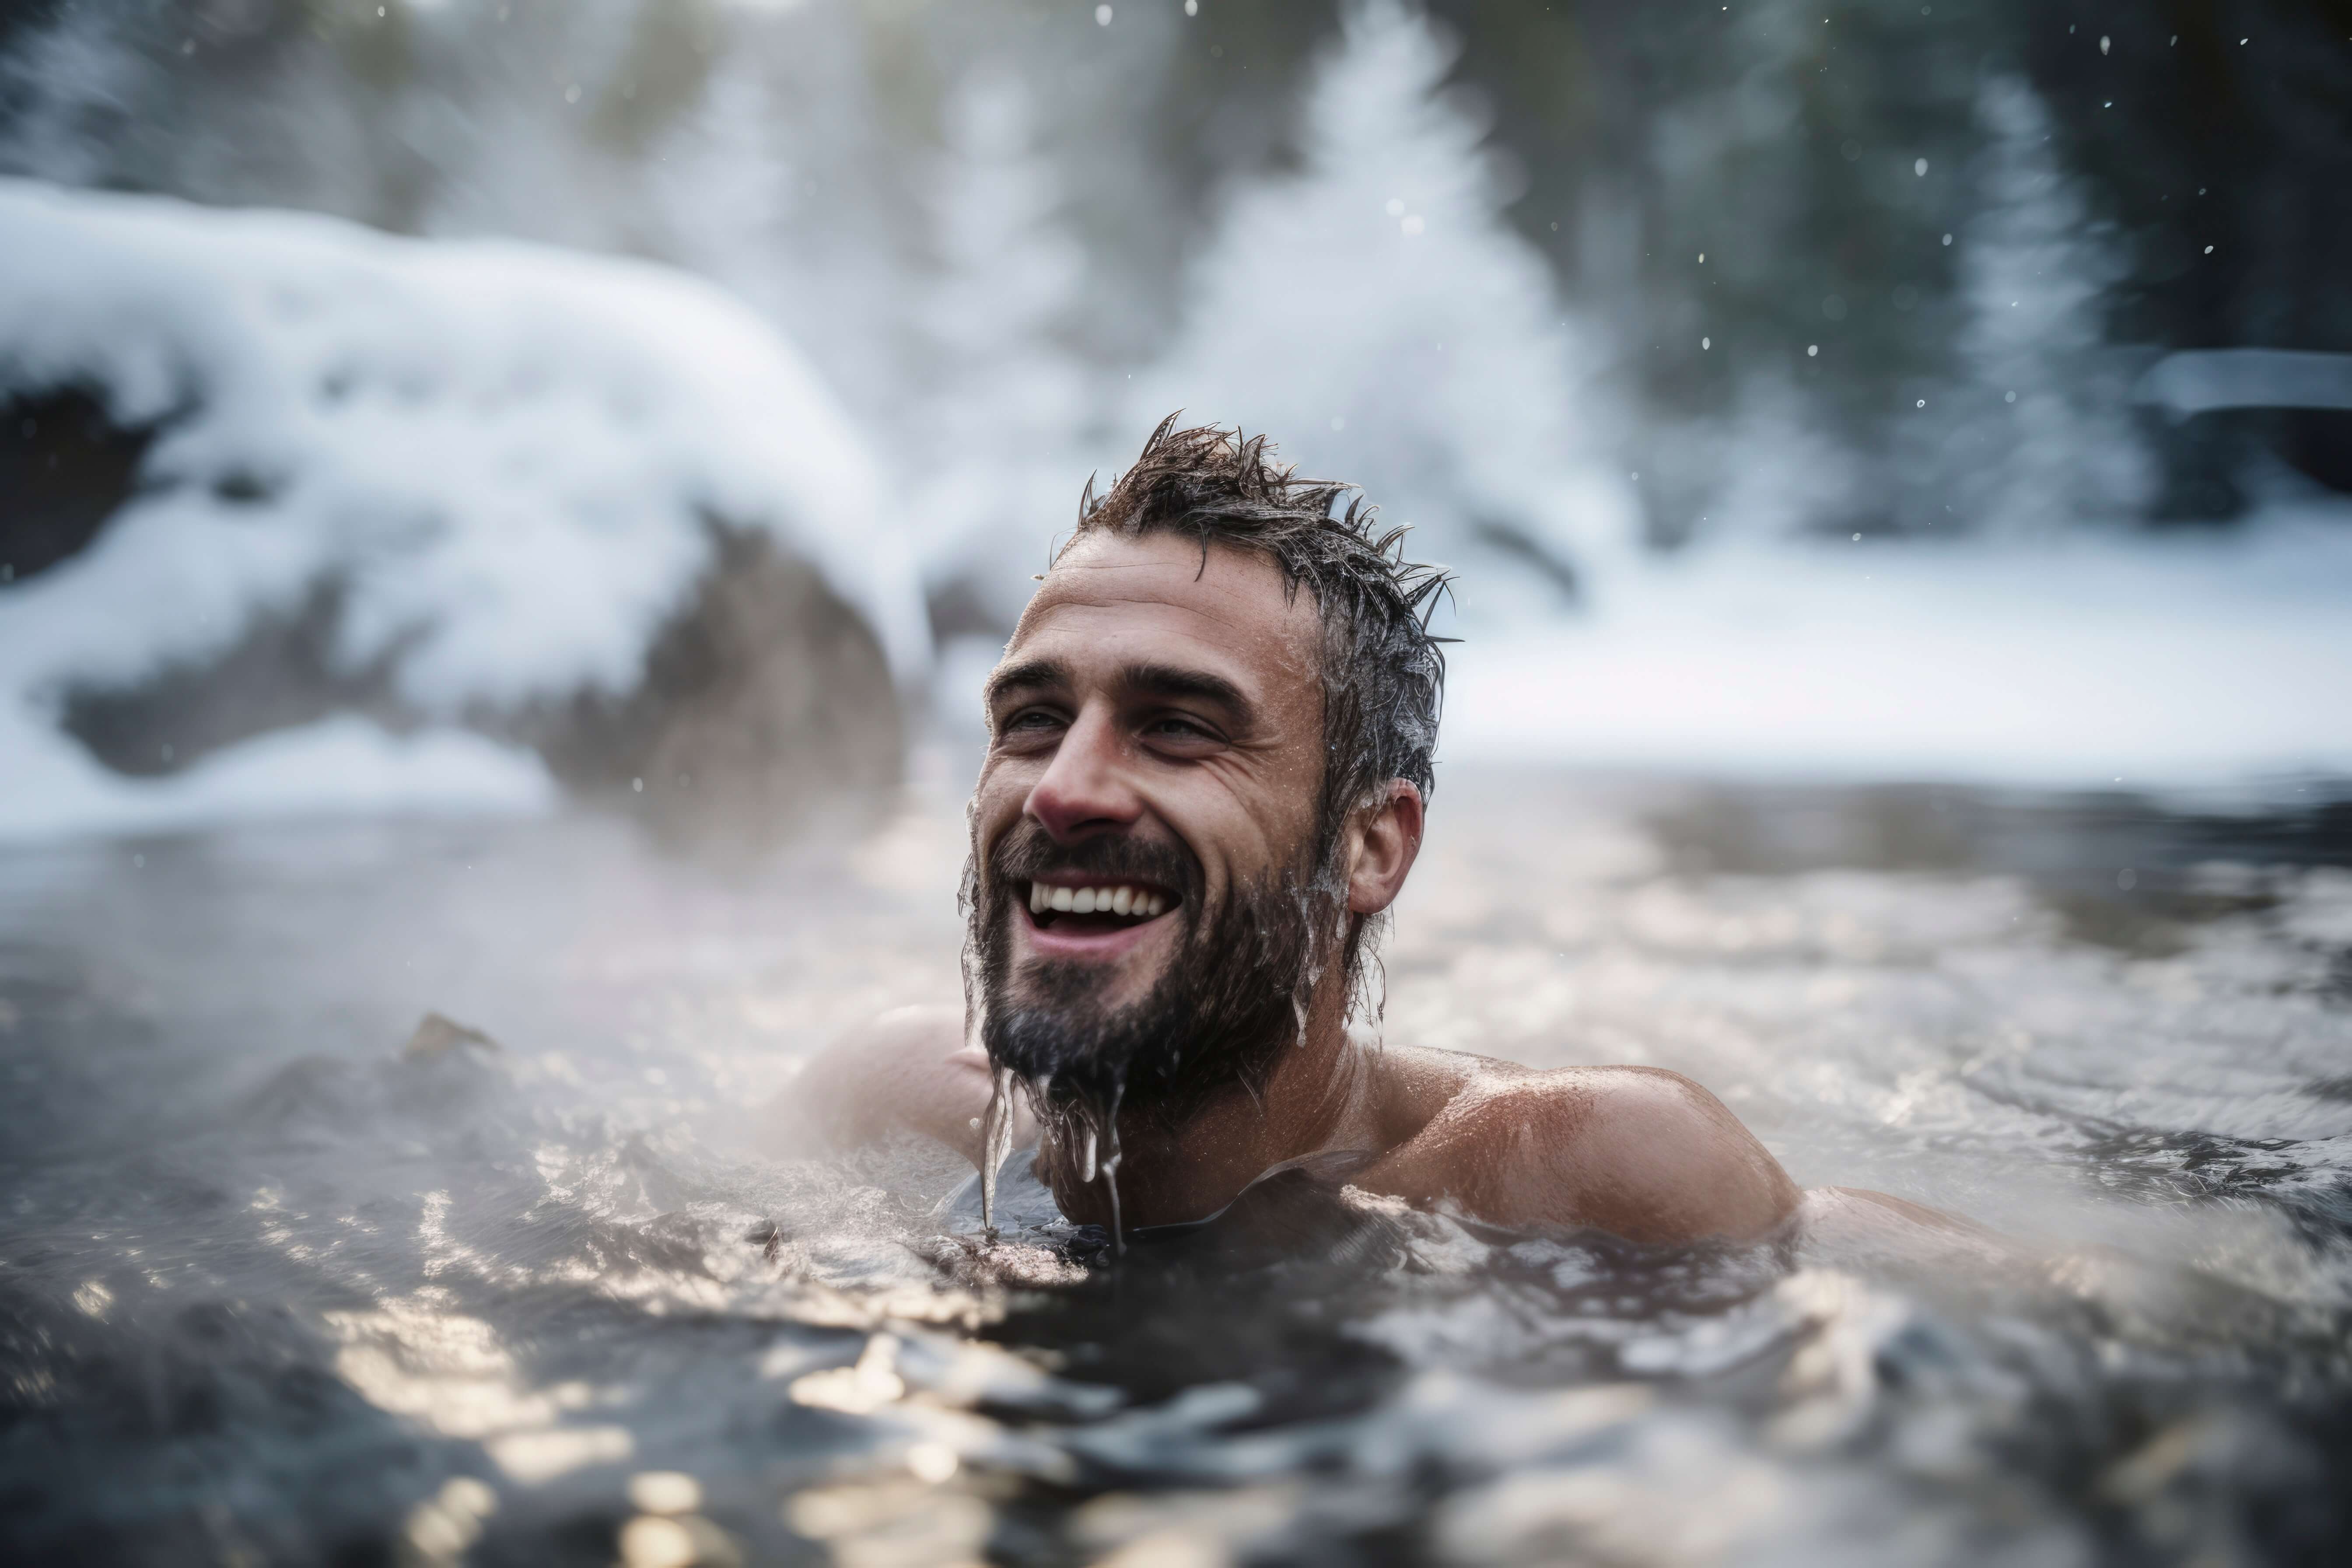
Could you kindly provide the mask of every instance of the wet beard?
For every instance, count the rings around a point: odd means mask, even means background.
[[[981,1037],[992,1062],[1026,1082],[1040,1116],[1104,1127],[1124,1108],[1166,1128],[1178,1125],[1218,1095],[1239,1085],[1260,1093],[1278,1055],[1296,1038],[1309,987],[1310,934],[1318,922],[1306,877],[1286,870],[1263,882],[1237,884],[1215,910],[1203,911],[1198,867],[1173,849],[1099,839],[1067,850],[1029,840],[1009,847],[989,878],[990,896],[973,903],[972,932],[985,1002]],[[1055,868],[1136,877],[1181,890],[1185,934],[1151,992],[1126,1008],[1108,1009],[1097,998],[1105,977],[1098,966],[1070,961],[1032,961],[1022,973],[1024,998],[1013,998],[1011,946],[1017,890],[1034,874]]]

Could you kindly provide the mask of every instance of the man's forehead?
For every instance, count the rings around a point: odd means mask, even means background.
[[[1024,615],[1012,648],[1042,639],[1060,642],[1066,634],[1089,640],[1175,638],[1245,661],[1304,673],[1312,670],[1319,647],[1320,624],[1311,592],[1288,593],[1279,566],[1262,552],[1212,542],[1204,554],[1199,541],[1171,533],[1135,536],[1100,534],[1080,539],[1060,556]]]

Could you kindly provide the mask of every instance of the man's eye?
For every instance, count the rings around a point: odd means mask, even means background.
[[[1061,721],[1057,716],[1046,710],[1031,709],[1020,711],[1006,720],[1002,726],[1002,732],[1034,731],[1038,730],[1057,727]]]
[[[1213,735],[1203,726],[1189,719],[1172,716],[1155,720],[1148,730],[1148,733],[1178,739],[1214,739]]]

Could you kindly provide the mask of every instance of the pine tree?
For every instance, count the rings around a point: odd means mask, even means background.
[[[953,631],[1008,630],[1033,588],[1053,533],[1072,521],[1085,465],[1081,451],[1092,401],[1089,368],[1062,342],[1087,258],[1063,223],[1059,182],[1036,141],[1027,92],[1017,77],[983,65],[967,73],[944,105],[945,145],[928,194],[940,268],[918,310],[919,402],[909,433],[923,475],[910,506],[929,587]]]
[[[742,18],[743,44],[714,68],[695,106],[658,142],[646,166],[646,249],[715,279],[775,321],[816,362],[837,394],[881,445],[895,448],[906,444],[899,418],[908,378],[905,315],[913,285],[905,237],[912,216],[872,131],[877,116],[869,85],[829,16],[795,14],[786,18]],[[783,22],[813,24],[786,32]]]
[[[2031,86],[2001,77],[1982,88],[1978,112],[1990,141],[1980,162],[1981,209],[1963,230],[1959,273],[1966,319],[1957,344],[1965,379],[1955,389],[1950,422],[1927,422],[1920,437],[1936,446],[1952,521],[1964,526],[2010,532],[2040,531],[2084,519],[2136,517],[2147,500],[2152,481],[2147,454],[2130,416],[2127,382],[2104,345],[2105,296],[2125,269],[2114,244],[2092,223],[2079,185],[2064,174],[2052,142],[2051,118]]]
[[[1181,405],[1190,420],[1234,425],[1269,434],[1303,472],[1361,482],[1388,521],[1415,525],[1414,554],[1460,564],[1483,554],[1493,567],[1465,581],[1465,611],[1475,615],[1516,599],[1555,604],[1633,541],[1630,499],[1587,456],[1595,442],[1578,396],[1580,336],[1569,325],[1544,258],[1509,226],[1480,128],[1441,90],[1453,52],[1423,16],[1389,0],[1373,0],[1346,16],[1342,47],[1319,65],[1304,100],[1301,171],[1252,181],[1227,202],[1217,237],[1194,268],[1186,318],[1169,356],[1147,377],[1131,414],[1138,426]]]

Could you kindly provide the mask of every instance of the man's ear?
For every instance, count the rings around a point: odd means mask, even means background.
[[[1385,910],[1400,892],[1419,853],[1424,825],[1424,804],[1419,788],[1408,780],[1392,780],[1384,801],[1360,813],[1351,836],[1349,909],[1353,913],[1369,916]]]

